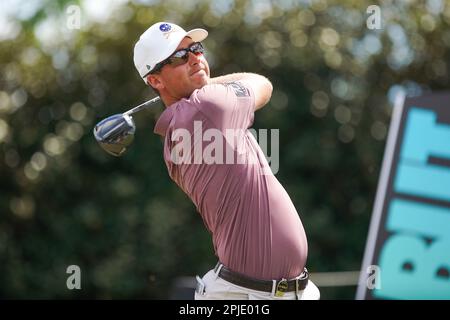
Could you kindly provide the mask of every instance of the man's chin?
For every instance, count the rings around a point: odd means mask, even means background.
[[[195,80],[194,82],[196,89],[200,89],[201,88],[207,84],[208,84],[208,77],[206,76],[200,78]]]
[[[207,82],[209,78],[208,74],[203,70],[199,70],[199,71],[191,75],[191,77],[192,81],[197,82]]]

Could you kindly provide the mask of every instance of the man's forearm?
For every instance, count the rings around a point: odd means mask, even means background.
[[[242,81],[244,86],[251,87],[255,98],[255,111],[267,104],[270,99],[273,89],[271,82],[264,76],[252,73],[234,73],[210,79],[209,78],[208,84],[221,84],[229,82],[238,81]]]
[[[208,84],[219,84],[236,81],[243,80],[250,80],[262,77],[262,76],[257,74],[251,73],[234,73],[226,75],[225,75],[209,79]]]

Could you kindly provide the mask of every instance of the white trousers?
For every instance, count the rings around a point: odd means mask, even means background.
[[[249,289],[229,282],[217,276],[214,270],[208,271],[201,280],[198,276],[197,279],[197,289],[195,293],[195,300],[320,300],[320,292],[316,285],[312,281],[308,280],[308,283],[305,289],[300,291],[285,292],[283,296],[279,297],[274,295],[274,293]]]

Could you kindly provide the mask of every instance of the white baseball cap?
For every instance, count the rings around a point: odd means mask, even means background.
[[[191,38],[195,42],[199,42],[203,40],[207,37],[208,33],[205,29],[194,29],[187,32],[182,28],[175,24],[167,22],[159,22],[154,24],[150,27],[141,35],[134,48],[134,63],[137,70],[142,78],[152,70],[160,62],[161,62],[170,56],[176,49],[180,43],[186,36]],[[146,78],[142,80],[146,82]]]

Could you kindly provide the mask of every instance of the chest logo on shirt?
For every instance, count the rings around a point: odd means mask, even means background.
[[[245,87],[239,82],[230,82],[225,84],[225,85],[230,86],[233,90],[237,97],[246,97],[250,96],[248,89]]]

